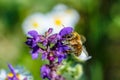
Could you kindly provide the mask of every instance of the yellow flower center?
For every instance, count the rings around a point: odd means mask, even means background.
[[[33,22],[33,27],[36,28],[40,25],[36,22]]]
[[[13,77],[14,76],[11,72],[10,74],[9,72],[8,77]]]
[[[12,78],[14,75],[12,73],[8,73],[8,75],[7,76]],[[18,74],[17,73],[17,78],[20,79],[20,75]]]
[[[56,18],[54,22],[55,22],[55,25],[59,26],[63,23],[62,22],[59,18]]]

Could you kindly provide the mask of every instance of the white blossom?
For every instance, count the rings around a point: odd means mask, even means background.
[[[25,34],[29,33],[27,32],[31,30],[36,30],[38,33],[43,34],[46,30],[47,32],[48,28],[52,28],[54,29],[53,33],[57,33],[64,27],[69,27],[67,26],[72,27],[74,28],[79,19],[79,17],[80,17],[78,13],[75,9],[69,8],[65,5],[61,4],[56,5],[53,9],[54,10],[52,10],[46,14],[44,14],[40,12],[29,15],[24,21],[22,26],[23,28],[23,32],[24,30]]]
[[[67,27],[73,27],[74,28],[79,19],[79,15],[76,10],[69,8],[65,5],[61,4],[58,4],[58,5],[54,7],[54,8],[49,14],[50,18],[51,16],[50,20],[50,24],[53,28],[54,29],[54,33],[55,33],[59,32],[62,28]]]
[[[23,30],[25,33],[26,34],[31,30],[36,30],[38,33],[43,34],[45,30],[44,28],[46,27],[45,24],[47,24],[47,20],[45,16],[46,15],[44,15],[40,13],[35,13],[33,14],[28,16],[24,21],[22,26]]]
[[[7,76],[7,72],[3,69],[1,69],[0,72],[0,80],[5,80]]]

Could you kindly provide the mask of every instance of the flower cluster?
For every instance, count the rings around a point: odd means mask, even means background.
[[[44,35],[38,33],[37,31],[33,30],[28,32],[28,35],[26,43],[31,49],[30,53],[31,53],[33,59],[37,59],[40,53],[41,55],[42,60],[48,60],[49,62],[49,64],[46,64],[42,66],[40,70],[41,72],[41,76],[44,80],[46,78],[50,80],[65,80],[65,78],[60,75],[57,74],[57,70],[62,64],[63,66],[62,61],[67,58],[68,54],[72,52],[73,54],[74,49],[72,48],[75,48],[70,45],[71,44],[67,44],[64,42],[68,41],[68,38],[72,37],[73,32],[73,28],[71,27],[65,27],[58,33],[54,33],[53,35],[53,29],[51,28],[49,28],[47,32],[46,31]],[[82,51],[81,54],[83,56],[79,56],[77,57],[83,59],[81,60],[85,60],[89,59],[88,55],[86,55],[85,51]]]
[[[54,29],[50,28],[49,29],[46,33],[45,31],[45,35],[40,35],[35,31],[33,30],[28,32],[28,33],[30,36],[29,38],[28,36],[26,43],[32,50],[31,49],[32,58],[34,59],[38,58],[39,53],[42,53],[42,59],[45,60],[43,59],[48,59],[50,61],[55,61],[56,58],[58,58],[58,63],[60,63],[65,57],[66,59],[66,54],[67,50],[71,49],[70,48],[62,43],[62,37],[59,35],[62,35],[66,34],[67,33],[63,33],[61,34],[61,31],[60,34],[53,34],[51,36],[51,34],[53,30]],[[65,29],[67,29],[66,27]]]
[[[33,80],[33,77],[29,74],[31,73],[26,72],[23,68],[19,66],[20,67],[13,68],[11,64],[8,64],[8,67],[10,71],[8,72],[4,70],[0,70],[0,80]]]
[[[46,78],[54,80],[63,80],[65,79],[61,76],[56,74],[56,70],[64,59],[66,59],[67,55],[67,53],[70,49],[71,48],[67,45],[63,44],[64,39],[65,40],[64,36],[73,32],[73,28],[69,27],[67,27],[63,28],[59,33],[52,34],[53,29],[52,28],[48,28],[50,29],[46,32],[45,33],[44,35],[40,35],[35,31],[31,30],[33,31],[28,32],[28,33],[30,37],[28,37],[26,43],[31,49],[31,54],[33,59],[39,58],[38,57],[41,52],[42,56],[42,60],[43,60],[47,59],[49,62],[49,64],[47,64],[43,66],[42,66],[41,70],[41,74],[42,78]]]

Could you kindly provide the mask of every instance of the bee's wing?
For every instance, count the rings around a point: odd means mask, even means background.
[[[82,43],[86,42],[86,38],[82,35],[80,35],[81,41]]]
[[[87,51],[85,47],[86,46],[82,46],[83,52],[87,55],[85,56],[89,56]]]
[[[85,61],[91,58],[92,57],[88,55],[88,52],[87,52],[85,47],[83,45],[81,55],[79,56],[80,60]]]

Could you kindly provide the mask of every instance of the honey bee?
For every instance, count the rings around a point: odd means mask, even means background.
[[[83,49],[83,45],[82,45],[86,40],[84,36],[82,35],[80,35],[76,32],[72,32],[71,34],[67,35],[66,36],[66,41],[64,43],[68,45],[71,49],[71,50],[67,52],[71,52],[74,53],[75,56],[80,56],[81,53]]]

